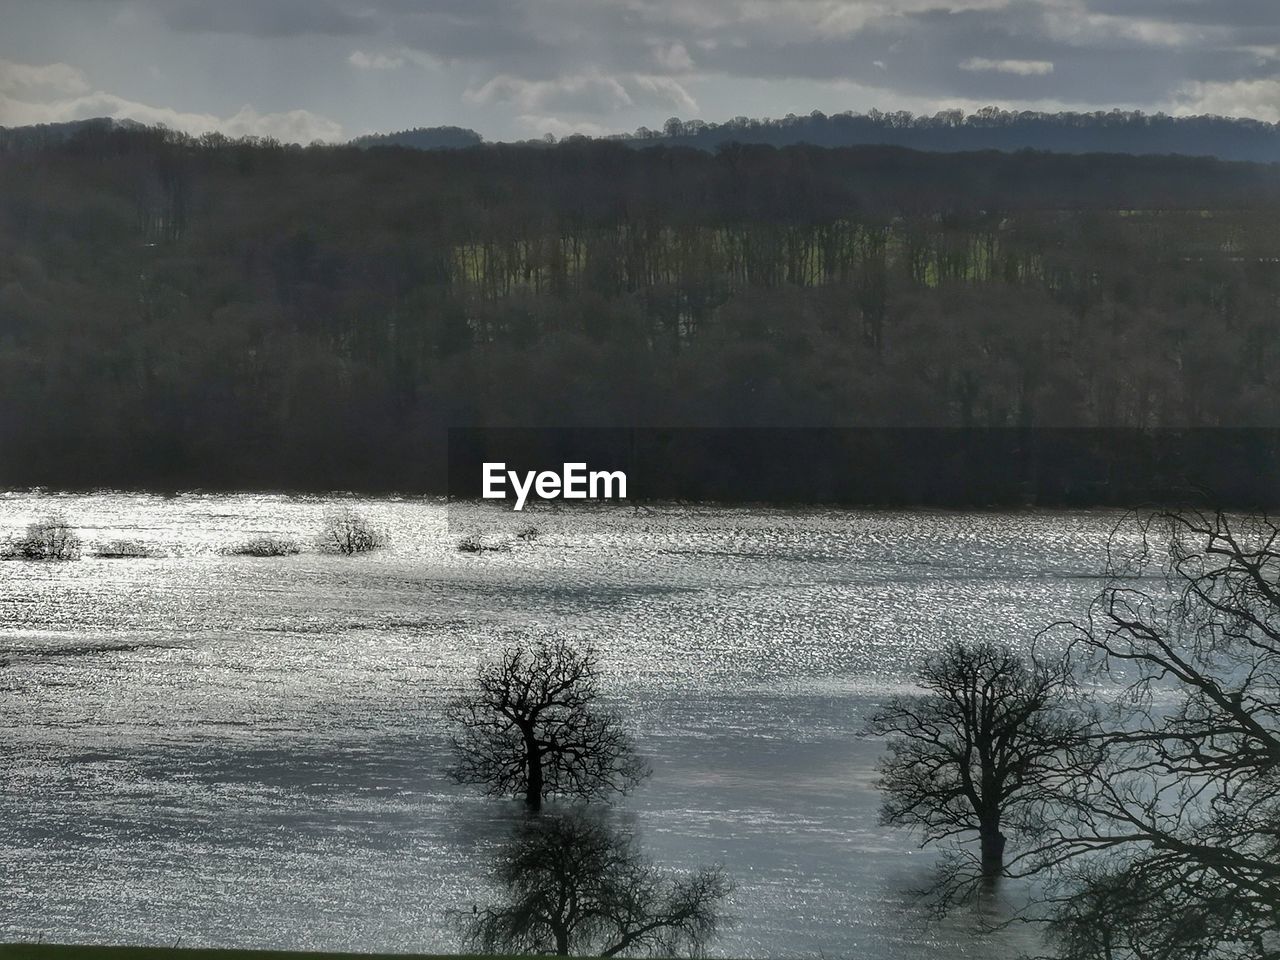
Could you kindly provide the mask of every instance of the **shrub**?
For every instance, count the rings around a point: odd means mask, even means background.
[[[28,525],[25,535],[10,541],[3,547],[3,557],[7,559],[40,560],[76,560],[81,556],[81,540],[62,514],[52,514]]]
[[[232,556],[265,557],[276,557],[296,555],[300,553],[300,546],[294,539],[283,537],[259,536],[229,548],[227,552]]]
[[[385,546],[387,539],[384,533],[372,525],[363,515],[351,508],[344,508],[326,513],[318,540],[319,548],[326,552],[350,555],[372,551]]]
[[[504,542],[491,542],[484,540],[479,533],[471,533],[463,537],[457,544],[457,551],[467,553],[502,552],[507,552],[511,551],[511,544]]]
[[[98,546],[93,553],[94,557],[102,559],[134,559],[154,557],[158,555],[156,549],[140,541],[134,540],[116,540]]]

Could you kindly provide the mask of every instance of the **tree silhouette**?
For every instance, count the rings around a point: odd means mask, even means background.
[[[1007,831],[1034,830],[1034,817],[1051,785],[1068,769],[1071,756],[1079,747],[1080,722],[1066,710],[1067,676],[1063,667],[1018,655],[1000,644],[955,642],[924,662],[918,679],[925,692],[920,696],[896,698],[872,717],[870,731],[889,738],[888,753],[882,761],[879,785],[883,793],[882,823],[917,830],[925,844],[975,836],[978,840],[977,874],[986,881],[1000,877],[1005,869]]]
[[[1110,551],[1112,580],[1080,628],[1073,654],[1124,689],[1108,698],[1112,711],[1098,731],[1103,756],[1095,774],[1072,782],[1057,810],[1045,812],[1049,835],[1041,840],[1038,857],[1056,879],[1052,933],[1062,955],[1070,960],[1144,960],[1148,958],[1270,960],[1280,954],[1280,524],[1270,517],[1179,511],[1139,519],[1136,538],[1117,535]]]
[[[446,717],[455,729],[451,741],[455,760],[450,774],[457,782],[483,785],[488,795],[522,797],[530,810],[538,810],[549,795],[591,800],[626,792],[648,774],[648,767],[638,755],[618,716],[605,705],[599,685],[598,657],[592,647],[578,648],[562,637],[522,639],[506,648],[496,660],[481,666],[471,687],[446,705]]]

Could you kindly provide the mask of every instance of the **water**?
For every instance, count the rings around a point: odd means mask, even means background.
[[[1093,595],[1115,514],[890,512],[665,507],[637,513],[626,507],[472,516],[423,500],[348,501],[393,533],[391,547],[373,556],[331,557],[307,548],[332,501],[284,496],[0,495],[0,538],[53,509],[66,513],[91,548],[118,538],[140,539],[164,555],[149,559],[0,563],[0,657],[6,664],[0,708],[6,747],[0,795],[0,938],[393,951],[454,951],[460,944],[446,912],[485,897],[484,861],[518,809],[446,782],[440,705],[511,630],[561,630],[598,644],[611,686],[655,772],[623,806],[655,860],[680,869],[718,861],[739,884],[730,909],[736,920],[713,951],[732,957],[1011,957],[1036,945],[1024,927],[985,939],[967,918],[929,925],[912,905],[910,891],[928,882],[934,860],[905,834],[877,826],[874,765],[883,745],[862,733],[868,713],[887,696],[910,688],[913,663],[951,638],[992,638],[1025,647],[1044,624],[1079,613]],[[225,548],[264,532],[302,540],[302,555],[268,560],[225,556]],[[454,546],[465,533],[481,528],[490,540],[510,539],[510,551],[464,555]],[[533,524],[539,535],[526,542],[510,535]]]

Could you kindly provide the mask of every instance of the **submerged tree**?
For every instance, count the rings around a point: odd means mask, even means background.
[[[627,791],[649,773],[617,715],[605,705],[600,688],[597,653],[590,647],[579,649],[563,638],[523,640],[506,648],[496,661],[482,665],[470,689],[446,705],[446,716],[456,729],[451,738],[455,761],[450,772],[455,781],[482,785],[489,795],[522,797],[529,809],[539,810],[545,797],[562,796],[591,801]]]
[[[719,868],[705,868],[689,874],[669,874],[652,865],[640,852],[634,834],[617,828],[598,817],[581,812],[532,817],[521,824],[499,852],[493,878],[501,891],[500,901],[465,917],[465,937],[472,948],[487,954],[625,955],[674,956],[681,952],[700,953],[722,925],[721,905],[733,887]]]
[[[1144,960],[1148,958],[1260,960],[1280,956],[1280,527],[1274,519],[1188,512],[1159,514],[1142,523],[1136,552],[1112,551],[1114,580],[1102,593],[1088,622],[1081,625],[1077,651],[1090,655],[1103,676],[1124,686],[1111,722],[1099,734],[1104,753],[1097,775],[1074,780],[1058,816],[1048,817],[1054,835],[1042,843],[1041,858],[1059,878],[1052,931],[1062,955],[1073,960]]]
[[[925,661],[918,678],[926,694],[895,699],[871,719],[871,732],[889,737],[888,754],[882,761],[879,785],[884,794],[881,822],[918,831],[925,844],[976,836],[979,844],[977,863],[980,878],[995,879],[1005,871],[1007,831],[1033,828],[1032,816],[1050,783],[1061,775],[1078,744],[1077,723],[1065,709],[1066,679],[1065,669],[1034,658],[1025,658],[996,643],[955,643]]]

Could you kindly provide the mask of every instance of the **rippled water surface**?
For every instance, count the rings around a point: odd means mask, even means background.
[[[459,944],[445,912],[484,896],[484,860],[516,811],[446,782],[439,705],[512,628],[567,630],[600,646],[610,683],[655,770],[625,805],[653,857],[675,868],[720,861],[737,881],[732,925],[714,951],[725,956],[1009,957],[1030,946],[1025,933],[981,939],[964,920],[929,926],[912,908],[908,891],[928,881],[933,860],[899,832],[877,826],[874,764],[882,745],[861,733],[870,709],[910,684],[913,662],[951,638],[993,638],[1024,646],[1045,623],[1079,613],[1094,592],[1114,514],[873,512],[669,507],[469,516],[420,499],[351,502],[393,533],[390,549],[360,558],[329,557],[308,547],[331,501],[281,496],[0,495],[0,539],[50,510],[64,511],[84,537],[87,558],[71,563],[0,562],[0,657],[4,662],[0,938],[403,951],[454,950]],[[226,556],[225,548],[264,532],[302,540],[302,555],[268,560]],[[93,547],[120,538],[143,540],[162,554],[152,559],[93,559]],[[474,526],[510,552],[458,553],[455,543]],[[536,538],[512,537],[532,524]]]

